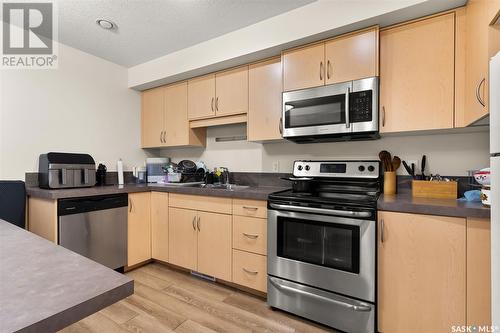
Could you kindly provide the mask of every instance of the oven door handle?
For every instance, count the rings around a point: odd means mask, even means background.
[[[346,88],[345,99],[345,118],[346,128],[350,128],[350,107],[349,103],[350,93],[350,87],[348,87]]]
[[[356,311],[364,312],[368,312],[372,310],[372,307],[367,305],[356,305],[329,298],[321,295],[316,294],[296,288],[280,284],[280,283],[273,278],[269,276],[269,280],[276,288],[311,297],[332,303]]]
[[[351,217],[365,217],[367,218],[371,216],[371,212],[363,212],[351,211],[337,210],[320,208],[308,207],[304,207],[288,205],[270,203],[270,207],[276,209],[281,209],[299,212],[313,213],[317,213],[329,215],[333,215]]]

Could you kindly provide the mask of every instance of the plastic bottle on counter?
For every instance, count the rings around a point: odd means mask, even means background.
[[[122,159],[120,159],[117,161],[117,165],[118,181],[118,185],[124,185],[124,176],[123,167],[123,163]]]

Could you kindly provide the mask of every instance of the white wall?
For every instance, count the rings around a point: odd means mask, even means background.
[[[280,54],[281,50],[377,24],[383,26],[423,16],[463,5],[466,0],[373,0],[369,1],[320,0],[212,39],[129,68],[128,85],[134,89],[143,90],[156,86],[181,80]]]
[[[125,68],[59,43],[59,68],[55,70],[0,70],[0,179],[24,179],[25,172],[37,171],[39,154],[53,151],[90,153],[98,161],[102,161],[108,166],[108,170],[115,170],[117,158],[123,158],[127,170],[133,165],[142,165],[146,154],[140,149],[140,94],[127,88],[127,72]]]
[[[404,136],[387,136],[379,140],[356,142],[342,142],[311,144],[297,144],[285,141],[274,143],[252,143],[244,141],[224,142],[215,142],[215,137],[226,137],[245,134],[245,125],[230,125],[232,126],[208,128],[206,149],[165,149],[161,151],[161,155],[170,157],[177,162],[182,159],[203,160],[210,167],[225,166],[234,171],[273,172],[273,163],[279,162],[279,172],[291,172],[293,161],[297,159],[378,159],[378,152],[385,149],[407,161],[415,161],[418,167],[423,153],[427,155],[428,166],[427,170],[435,174],[460,176],[467,174],[467,170],[482,168],[489,165],[489,136],[487,131],[465,133],[461,132]],[[398,173],[406,174],[402,166]]]

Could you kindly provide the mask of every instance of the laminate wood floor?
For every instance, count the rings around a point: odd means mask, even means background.
[[[152,263],[129,272],[125,274],[134,279],[135,291],[133,295],[98,312],[60,331],[64,333],[88,333],[165,332],[188,333],[202,333],[225,332],[229,333],[248,332],[316,333],[337,332],[322,326],[280,311],[273,311],[268,307],[263,299],[235,289],[193,277],[186,273],[180,272],[158,263]]]

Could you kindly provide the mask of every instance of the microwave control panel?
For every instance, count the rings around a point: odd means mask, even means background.
[[[367,91],[354,92],[350,94],[349,99],[350,118],[350,122],[354,123],[359,122],[367,122],[372,121],[372,90],[365,90]]]

